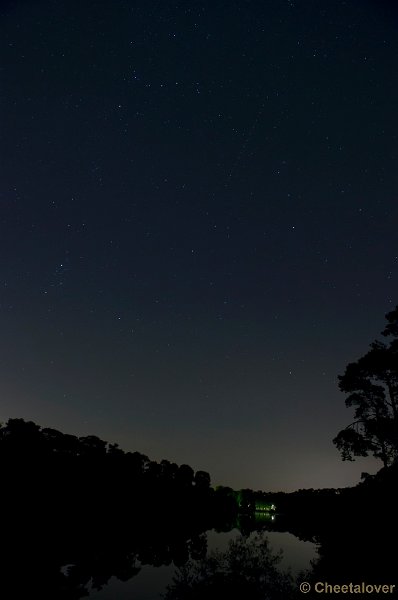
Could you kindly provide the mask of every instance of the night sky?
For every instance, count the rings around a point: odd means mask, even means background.
[[[76,435],[93,434],[159,460],[165,458],[211,472],[213,484],[269,490],[352,485],[362,473],[382,466],[370,459],[344,464],[331,440],[353,418],[336,383],[348,363],[360,357],[384,327],[384,315],[398,304],[398,165],[398,11],[396,3],[378,0],[188,0],[16,1],[1,2],[1,57],[0,344],[0,421],[17,416]]]

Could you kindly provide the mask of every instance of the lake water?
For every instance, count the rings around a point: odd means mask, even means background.
[[[109,584],[100,591],[93,590],[90,594],[90,600],[160,600],[167,587],[171,582],[176,569],[174,565],[155,567],[143,565],[139,574],[126,582],[122,582],[114,577],[110,580]],[[269,531],[266,534],[273,552],[283,551],[283,557],[280,564],[280,570],[290,570],[293,576],[298,575],[300,571],[310,568],[310,561],[317,558],[316,545],[310,542],[301,541],[295,536],[286,532]],[[226,533],[219,533],[212,530],[207,532],[208,553],[214,550],[226,551],[229,541],[241,535],[239,531],[235,529]]]

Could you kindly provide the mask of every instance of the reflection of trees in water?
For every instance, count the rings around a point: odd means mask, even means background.
[[[101,536],[99,531],[85,538],[82,531],[74,530],[72,540],[67,536],[51,537],[47,530],[41,538],[33,528],[20,530],[16,525],[13,529],[14,537],[9,528],[7,539],[3,538],[3,546],[0,550],[0,596],[9,600],[38,597],[42,600],[77,600],[88,596],[92,590],[98,591],[108,584],[112,577],[125,582],[136,576],[141,570],[142,564],[157,567],[165,565],[182,565],[187,561],[205,558],[207,550],[207,538],[205,533],[194,533],[194,526],[189,530],[176,527],[167,529],[151,527],[144,528],[136,521],[132,526],[126,528],[126,535],[119,537]]]
[[[139,573],[141,569],[136,563],[136,557],[132,554],[126,553],[121,553],[115,548],[110,548],[107,553],[103,553],[99,556],[94,556],[74,565],[70,565],[62,570],[63,578],[58,588],[58,593],[62,594],[61,598],[70,599],[77,599],[87,596],[90,588],[94,590],[100,590],[107,585],[111,577],[114,576],[121,581],[127,581]]]
[[[105,529],[86,532],[83,521],[68,531],[57,528],[55,524],[52,532],[37,521],[23,524],[15,521],[3,524],[0,569],[0,595],[8,600],[37,597],[43,600],[77,600],[87,596],[91,589],[97,590],[107,585],[112,575],[122,581],[127,581],[139,573],[142,564],[157,566],[174,565],[179,567],[173,584],[165,596],[166,600],[190,600],[235,597],[266,600],[290,598],[297,592],[297,586],[289,575],[278,571],[280,556],[270,551],[265,531],[239,537],[231,543],[227,552],[213,552],[206,559],[207,545],[206,534],[196,531],[194,522],[187,528],[179,528],[177,523],[151,522],[147,518],[144,525],[136,521],[119,528],[118,535],[111,535]],[[390,534],[393,538],[397,522],[380,514],[377,519],[365,518],[365,509],[356,508],[357,519],[351,509],[346,515],[328,515],[317,535],[320,544],[319,559],[315,560],[313,571],[299,579],[312,582],[323,581],[340,584],[363,581],[392,584],[396,582],[396,556],[385,543]],[[257,524],[253,521],[244,523],[248,534],[250,524],[254,528]],[[309,523],[307,538],[313,535],[313,524]],[[299,531],[305,533],[305,524],[300,523]],[[272,529],[280,529],[274,522]],[[70,567],[61,569],[62,564]]]
[[[113,575],[125,581],[137,574],[141,564],[156,566],[173,564],[182,566],[188,559],[202,557],[206,545],[199,535],[212,527],[222,527],[232,519],[237,511],[236,504],[211,488],[209,475],[203,471],[196,472],[188,465],[177,465],[166,460],[157,463],[137,452],[127,452],[94,436],[76,437],[20,419],[10,419],[7,424],[0,424],[0,463],[2,467],[2,481],[1,506],[3,515],[0,551],[0,595],[8,600],[29,597],[73,600],[86,596],[90,588],[101,589]]]
[[[213,490],[207,473],[164,461],[158,464],[138,453],[128,453],[93,436],[77,438],[15,418],[0,428],[0,462],[2,466],[0,570],[0,596],[9,600],[38,597],[42,600],[77,600],[87,595],[91,588],[101,589],[113,575],[125,582],[139,572],[141,564],[184,566],[167,598],[220,597],[230,591],[230,597],[242,590],[240,595],[252,599],[277,597],[281,588],[283,598],[289,597],[291,581],[276,571],[276,562],[263,539],[234,542],[227,554],[216,554],[207,559],[205,530],[228,531],[237,526],[244,534],[260,527],[289,532],[304,540],[317,540],[320,545],[320,560],[315,563],[311,581],[325,580],[339,584],[366,579],[375,583],[396,583],[396,561],[386,544],[388,537],[395,539],[397,531],[398,481],[398,464],[385,468],[355,488],[342,490],[302,490],[292,494],[263,495],[263,500],[275,503],[280,511],[275,521],[259,521],[255,513],[237,514],[237,505],[228,488]]]
[[[364,507],[358,507],[359,518],[353,518],[352,513],[346,519],[342,515],[339,524],[334,519],[319,535],[319,559],[313,562],[313,569],[309,577],[309,581],[326,581],[332,584],[347,584],[351,583],[359,584],[363,581],[370,584],[396,584],[395,592],[388,594],[389,598],[398,598],[398,577],[396,551],[390,547],[394,544],[398,532],[397,519],[391,514],[365,514]]]
[[[216,551],[211,552],[209,556],[199,561],[189,561],[178,569],[173,579],[173,584],[169,586],[164,596],[165,600],[195,600],[238,597],[247,598],[251,600],[286,599],[293,597],[294,590],[293,579],[289,573],[284,573],[277,568],[281,558],[281,553],[274,553],[270,550],[268,538],[261,532],[253,535],[249,538],[241,536],[229,542],[228,550],[224,552]]]

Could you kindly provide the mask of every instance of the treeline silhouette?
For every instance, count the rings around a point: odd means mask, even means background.
[[[159,464],[138,452],[125,452],[115,444],[110,444],[93,435],[77,437],[21,419],[10,419],[0,430],[2,540],[0,562],[0,594],[7,586],[7,598],[23,598],[25,582],[31,598],[37,592],[40,598],[80,598],[87,594],[89,584],[99,589],[113,574],[124,581],[136,574],[142,565],[184,564],[189,557],[196,559],[206,554],[206,537],[200,534],[209,529],[229,530],[236,515],[236,505],[229,496],[212,488],[209,473],[194,470],[188,465],[179,465],[163,459]]]
[[[360,583],[396,585],[394,591],[388,595],[392,598],[398,597],[398,574],[395,544],[398,533],[398,464],[394,463],[390,466],[384,467],[374,475],[363,474],[363,479],[357,486],[338,489],[304,489],[289,493],[280,492],[276,493],[252,492],[258,497],[277,505],[277,518],[264,525],[265,529],[291,533],[303,541],[310,541],[316,544],[319,558],[313,562],[312,570],[301,578],[314,584],[319,581],[342,585],[352,583]],[[247,515],[245,522],[246,531],[258,529],[255,515]],[[306,598],[319,597],[318,593],[312,592]]]
[[[88,595],[91,589],[101,589],[114,575],[124,582],[138,574],[144,564],[187,566],[168,593],[170,598],[185,598],[216,597],[224,590],[231,598],[232,590],[248,591],[253,598],[264,593],[263,579],[254,582],[252,573],[258,573],[272,560],[263,543],[251,545],[248,535],[260,529],[291,532],[299,538],[317,543],[319,557],[306,577],[309,582],[324,581],[340,584],[362,581],[391,584],[397,580],[396,559],[387,540],[394,542],[397,534],[398,464],[383,468],[374,476],[364,476],[363,482],[352,488],[270,493],[248,489],[236,491],[226,487],[211,488],[210,474],[164,460],[158,463],[137,452],[127,452],[94,436],[76,437],[20,419],[10,419],[0,430],[1,496],[0,595],[8,600],[37,596],[42,599],[76,600]],[[230,531],[234,527],[240,529],[245,539],[224,555],[207,558],[206,530]],[[296,593],[297,585],[268,569],[267,589],[272,590],[269,597],[287,597]],[[269,515],[255,512],[255,507],[276,504],[275,520]],[[188,595],[186,574],[190,583]]]
[[[210,486],[210,475],[203,471],[195,471],[187,464],[180,465],[164,460],[159,463],[138,452],[125,452],[116,444],[110,444],[93,435],[78,437],[49,428],[42,428],[33,422],[20,419],[10,419],[7,424],[0,427],[0,454],[3,464],[3,473],[9,483],[7,496],[19,496],[15,491],[36,490],[30,497],[30,503],[37,503],[37,507],[43,513],[43,500],[45,507],[67,505],[69,515],[76,509],[91,521],[95,512],[108,513],[116,507],[118,515],[133,511],[138,512],[167,511],[172,514],[191,515],[196,512],[207,519],[209,515],[234,513],[235,505],[231,498],[221,490],[215,491]]]
[[[398,531],[397,525],[398,487],[398,464],[381,469],[375,476],[365,476],[363,482],[352,488],[332,489],[303,489],[290,493],[267,493],[259,491],[244,490],[239,493],[245,508],[236,520],[243,537],[234,540],[226,551],[213,553],[195,562],[189,561],[179,569],[166,595],[167,600],[191,600],[225,598],[282,599],[303,597],[298,585],[304,581],[309,582],[312,588],[305,598],[318,598],[320,594],[314,588],[318,582],[341,586],[350,584],[360,587],[366,585],[387,586],[390,598],[398,598],[398,575],[395,542]],[[298,575],[297,581],[288,573],[275,570],[278,561],[267,540],[267,534],[269,530],[292,533],[301,540],[316,543],[318,557],[312,561],[312,568]],[[276,517],[264,519],[264,514],[249,511],[246,507],[262,503],[274,504],[278,507]],[[260,534],[252,535],[255,530],[262,530]]]

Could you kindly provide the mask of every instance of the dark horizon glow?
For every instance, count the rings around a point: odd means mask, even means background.
[[[394,2],[337,0],[321,4],[313,0],[159,2],[43,0],[34,4],[15,0],[1,4],[2,73],[1,266],[0,421],[16,416],[75,435],[93,434],[156,460],[167,459],[211,473],[213,485],[281,491],[310,487],[340,487],[357,483],[362,471],[373,472],[382,465],[371,458],[344,464],[331,440],[352,418],[336,385],[347,364],[365,353],[384,326],[384,315],[397,304],[397,103],[398,12]]]

